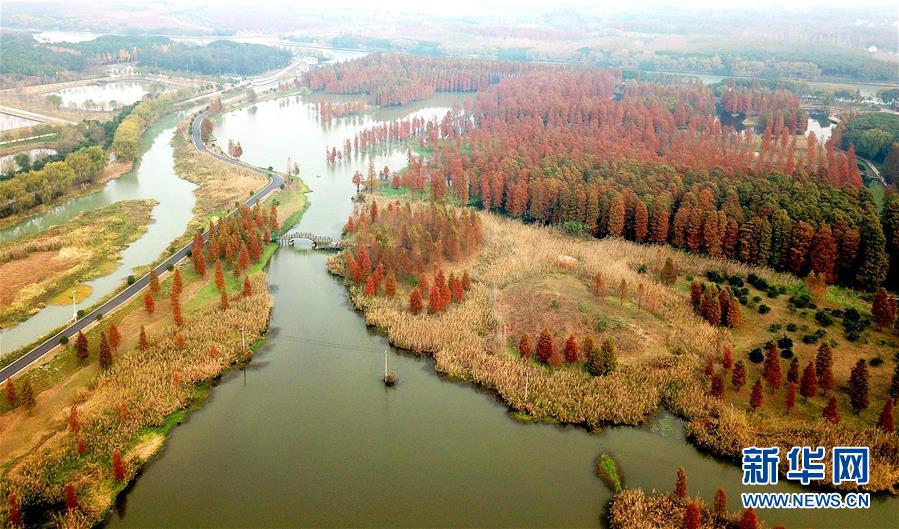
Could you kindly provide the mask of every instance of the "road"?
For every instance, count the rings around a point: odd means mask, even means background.
[[[63,337],[71,338],[97,320],[97,316],[108,314],[127,302],[149,285],[149,273],[123,289],[112,298],[43,342],[22,356],[0,370],[0,381],[4,381],[18,374],[56,348]],[[219,159],[266,176],[270,180],[266,186],[243,203],[247,206],[251,206],[273,191],[279,188],[285,181],[279,174],[221,155],[207,149],[201,140],[200,123],[207,113],[205,110],[192,121],[191,128],[192,141],[197,149]],[[159,276],[166,272],[169,266],[173,266],[186,257],[192,245],[192,241],[171,255],[153,269]],[[209,230],[203,232],[203,240],[208,240]],[[236,214],[236,210],[228,214]]]

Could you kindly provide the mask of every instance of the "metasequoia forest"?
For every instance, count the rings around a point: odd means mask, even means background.
[[[713,92],[701,83],[625,83],[622,91],[619,71],[532,66],[525,71],[489,62],[475,62],[457,70],[450,59],[442,74],[433,73],[436,59],[371,57],[344,63],[328,74],[321,72],[309,79],[311,87],[356,93],[400,93],[405,86],[425,84],[436,91],[459,91],[491,84],[477,93],[474,101],[437,122],[415,117],[364,131],[345,141],[341,157],[377,144],[419,136],[432,155],[411,161],[409,170],[395,178],[394,184],[429,193],[432,200],[456,199],[531,222],[561,224],[599,237],[612,236],[645,243],[666,243],[692,252],[730,258],[803,276],[811,272],[824,274],[827,281],[873,291],[890,277],[895,281],[899,232],[885,232],[883,225],[895,226],[896,209],[885,208],[882,219],[871,194],[863,186],[853,147],[843,152],[830,140],[821,146],[813,133],[802,137],[808,118],[788,90],[728,89],[721,101],[730,111],[758,114],[767,124],[761,134],[721,126]],[[382,77],[381,61],[404,65]]]

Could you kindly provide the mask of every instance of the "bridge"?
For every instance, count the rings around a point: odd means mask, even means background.
[[[343,242],[342,240],[335,241],[330,237],[317,235],[306,232],[293,232],[278,237],[272,240],[282,245],[293,245],[294,241],[301,239],[310,241],[315,249],[332,250],[338,250],[342,248]]]

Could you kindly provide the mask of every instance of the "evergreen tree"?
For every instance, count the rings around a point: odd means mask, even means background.
[[[849,382],[849,392],[851,405],[855,414],[859,414],[862,410],[867,408],[869,404],[868,385],[868,373],[867,364],[864,359],[859,359],[851,371]]]
[[[860,229],[861,234],[860,249],[860,262],[856,276],[856,283],[859,288],[866,290],[874,290],[884,282],[888,270],[889,260],[885,250],[886,240],[883,229],[877,216],[875,204],[867,204],[862,213]]]

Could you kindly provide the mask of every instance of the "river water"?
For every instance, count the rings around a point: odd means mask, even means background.
[[[435,374],[432,361],[391,349],[384,338],[369,328],[348,302],[342,284],[325,271],[325,254],[286,246],[275,254],[268,269],[270,289],[275,301],[268,338],[245,372],[234,370],[225,375],[206,402],[172,433],[164,449],[123,496],[105,523],[110,527],[317,526],[599,527],[605,523],[601,517],[610,494],[592,472],[595,458],[604,451],[618,461],[626,486],[671,491],[678,465],[686,467],[690,492],[710,501],[719,486],[728,492],[731,510],[737,510],[741,474],[738,466],[701,453],[685,440],[682,422],[663,411],[641,428],[610,428],[595,434],[579,428],[517,422],[495,397],[466,383],[449,381]],[[382,111],[364,119],[339,120],[326,128],[317,123],[306,99],[291,98],[260,103],[222,116],[214,132],[220,143],[232,139],[242,141],[245,162],[282,168],[290,157],[301,162],[303,178],[311,188],[311,205],[296,228],[335,237],[352,209],[352,171],[366,168],[367,160],[327,166],[323,152],[370,122],[415,112],[425,116],[443,113],[457,98],[443,96],[399,110]],[[760,513],[770,525],[782,523],[790,527],[895,527],[896,500],[878,500],[870,511],[777,511]],[[401,383],[387,390],[380,379],[385,349]],[[400,168],[406,156],[401,150],[375,157],[376,167]],[[763,490],[800,492],[800,487],[783,483]]]
[[[12,227],[0,231],[0,242],[12,240],[56,226],[82,213],[123,200],[154,199],[159,203],[153,208],[151,222],[146,233],[122,251],[119,265],[112,272],[87,282],[93,292],[75,308],[87,308],[115,290],[135,267],[146,265],[160,256],[172,241],[181,235],[193,214],[195,185],[178,177],[173,168],[173,149],[170,144],[177,122],[184,117],[184,113],[173,113],[164,117],[143,135],[140,150],[142,154],[132,171],[106,184],[101,191],[73,198],[43,214],[26,220]],[[2,330],[3,353],[17,349],[38,339],[71,319],[73,312],[72,306],[48,305],[26,321]]]

